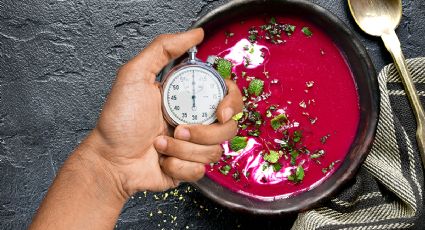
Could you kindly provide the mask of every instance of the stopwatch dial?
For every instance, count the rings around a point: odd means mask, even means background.
[[[225,97],[223,87],[218,78],[212,73],[201,67],[192,66],[178,70],[169,76],[164,86],[164,93],[163,97],[165,110],[174,122],[178,124],[212,124],[216,119],[215,113],[219,102]]]

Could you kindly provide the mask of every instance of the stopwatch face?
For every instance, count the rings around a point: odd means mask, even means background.
[[[208,68],[197,65],[188,65],[171,72],[166,78],[163,84],[163,106],[164,114],[168,122],[173,125],[186,124],[212,124],[216,119],[215,113],[219,103],[224,97],[227,90],[223,80],[220,76]]]

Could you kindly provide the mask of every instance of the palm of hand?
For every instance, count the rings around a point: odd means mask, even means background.
[[[157,191],[176,186],[177,182],[162,172],[159,163],[159,155],[153,146],[154,138],[160,135],[167,135],[168,124],[163,119],[161,108],[161,95],[160,90],[157,84],[145,81],[131,81],[127,82],[123,80],[119,84],[115,84],[101,115],[97,128],[112,150],[102,155],[117,168],[125,179],[124,184],[124,190],[146,190]],[[131,76],[117,76],[124,78],[131,78]],[[127,191],[130,195],[135,191]]]

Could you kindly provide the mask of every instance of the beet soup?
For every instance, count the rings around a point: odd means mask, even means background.
[[[314,188],[333,173],[345,157],[356,134],[359,118],[359,106],[356,86],[351,72],[343,56],[330,37],[313,24],[300,18],[288,17],[271,17],[255,17],[231,23],[209,34],[199,48],[198,57],[204,60],[210,55],[216,55],[221,58],[217,63],[219,73],[229,63],[229,75],[238,85],[244,97],[244,111],[232,118],[238,121],[239,130],[236,137],[222,144],[225,153],[219,162],[206,166],[207,176],[221,185],[241,194],[264,200],[271,200],[283,198]],[[220,62],[224,62],[224,67],[219,66]]]

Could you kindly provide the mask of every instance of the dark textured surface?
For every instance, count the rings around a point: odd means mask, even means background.
[[[24,229],[28,224],[58,169],[71,151],[94,126],[98,115],[119,66],[133,56],[158,34],[185,30],[196,18],[225,1],[194,1],[116,0],[99,1],[89,0],[0,0],[0,229]],[[190,190],[186,185],[171,193],[151,194],[138,193],[127,203],[116,226],[122,229],[182,229],[244,228],[256,226],[264,228],[280,228],[292,218],[284,217],[272,219],[261,219],[230,212],[205,199],[199,192]],[[425,5],[423,0],[406,0],[403,5],[404,16],[397,32],[403,45],[406,57],[425,56]],[[391,60],[379,39],[366,36],[357,28],[349,15],[346,1],[313,0],[318,4],[330,10],[356,31],[368,50],[378,70]]]

